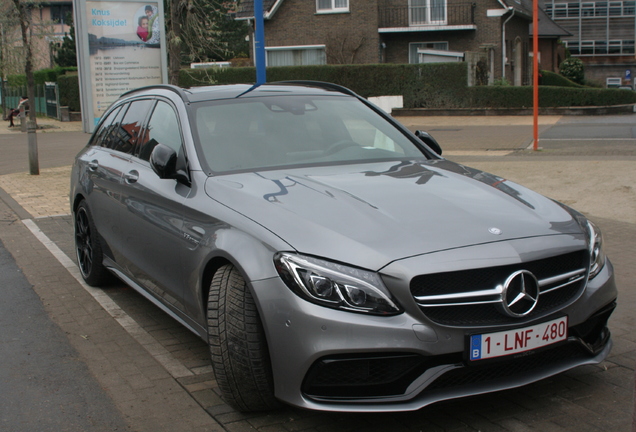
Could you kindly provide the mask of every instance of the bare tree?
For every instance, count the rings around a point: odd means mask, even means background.
[[[167,25],[167,38],[169,61],[169,79],[172,84],[178,84],[178,76],[182,61],[208,61],[213,58],[224,58],[231,54],[228,41],[230,35],[236,38],[236,34],[240,35],[241,31],[247,32],[247,27],[245,23],[233,21],[228,15],[235,3],[215,0],[169,0],[167,4],[169,9],[169,19]]]
[[[358,50],[362,47],[365,41],[365,36],[360,36],[352,35],[344,31],[340,31],[335,33],[330,34],[326,42],[326,51],[327,59],[329,64],[354,64]]]

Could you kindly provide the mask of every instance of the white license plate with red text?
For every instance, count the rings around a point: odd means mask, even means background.
[[[515,354],[543,347],[561,341],[566,340],[568,336],[568,323],[567,316],[554,320],[523,328],[505,331],[470,336],[469,355],[470,361],[479,360]]]

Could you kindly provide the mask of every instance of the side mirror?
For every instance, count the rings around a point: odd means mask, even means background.
[[[158,143],[154,148],[150,156],[150,164],[154,172],[162,179],[172,179],[176,178],[176,174],[177,154],[175,150],[163,144]]]
[[[418,130],[415,133],[416,136],[436,153],[441,156],[442,155],[442,151],[441,147],[437,141],[428,133],[424,131]]]
[[[174,179],[178,182],[190,187],[191,185],[191,181],[188,173],[187,164],[184,157],[180,158],[176,151],[172,148],[164,144],[158,143],[151,152],[149,162],[154,172],[162,179]]]

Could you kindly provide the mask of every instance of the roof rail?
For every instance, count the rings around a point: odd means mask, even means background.
[[[168,84],[155,84],[157,85],[152,85],[141,87],[131,90],[127,91],[119,96],[122,97],[131,94],[131,93],[143,90],[160,89],[169,90],[174,92],[178,94],[181,98],[183,100],[187,102],[188,98],[185,90],[177,86]]]
[[[287,81],[281,81],[269,83],[267,84],[288,84],[305,85],[337,91],[341,93],[357,97],[359,97],[356,93],[349,89],[343,86],[337,84],[319,81],[305,80],[291,80]]]

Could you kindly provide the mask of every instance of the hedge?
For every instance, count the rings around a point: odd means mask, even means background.
[[[539,107],[546,107],[604,106],[630,104],[636,103],[636,92],[628,90],[612,89],[582,88],[543,86],[539,87]],[[468,89],[465,108],[527,108],[533,106],[533,87],[493,86],[484,86],[482,87],[472,87]]]
[[[268,82],[295,80],[309,80],[329,82],[344,86],[364,97],[391,95],[404,95],[405,105],[416,105],[437,106],[457,98],[467,89],[467,65],[463,63],[439,63],[427,64],[333,65],[286,67],[271,67],[266,69]],[[183,88],[214,84],[254,83],[256,73],[253,67],[234,68],[185,69],[180,72],[179,83]]]
[[[34,72],[34,78],[35,84],[44,84],[47,82],[54,82],[58,81],[58,77],[63,75],[68,72],[72,72],[77,71],[77,67],[55,67],[57,68],[39,70]],[[7,84],[11,87],[27,86],[25,75],[9,75],[7,78]]]
[[[295,80],[312,80],[336,83],[349,88],[364,97],[391,95],[404,95],[404,108],[523,108],[532,106],[532,86],[485,86],[467,87],[467,63],[355,65],[334,65],[287,67],[272,67],[267,69],[268,82]],[[588,88],[570,82],[555,74],[544,71],[539,92],[539,103],[541,107],[602,106],[636,104],[636,92],[628,90]],[[180,73],[180,86],[186,88],[214,84],[254,83],[255,67],[233,67],[231,68],[183,69]],[[77,68],[57,68],[37,72],[38,81],[58,81],[61,106],[69,106],[71,111],[80,111],[79,83],[77,74],[68,71]],[[11,76],[8,81],[10,86],[19,81],[18,76]]]

